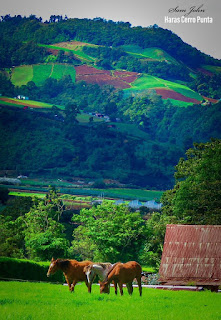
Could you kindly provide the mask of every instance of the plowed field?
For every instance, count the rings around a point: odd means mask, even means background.
[[[186,102],[188,102],[196,104],[200,104],[200,101],[193,98],[187,97],[183,95],[182,94],[172,90],[160,88],[156,88],[156,93],[162,97],[162,99],[171,99],[178,100]]]
[[[101,85],[112,85],[116,88],[122,89],[129,88],[130,88],[130,84],[138,78],[139,74],[135,72],[118,71],[102,70],[91,67],[86,65],[82,65],[75,68],[76,70],[76,81],[84,81],[88,83],[96,84]]]
[[[0,99],[0,104],[10,105],[14,106],[18,106],[25,107],[23,106],[34,108],[51,108],[52,106],[52,104],[45,103],[36,101],[28,100],[20,100],[12,98],[2,97]]]

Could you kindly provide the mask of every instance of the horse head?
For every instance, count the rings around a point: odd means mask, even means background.
[[[47,277],[48,277],[53,274],[58,270],[57,265],[57,260],[52,257],[50,265],[47,273]]]
[[[110,286],[106,280],[102,281],[103,282],[99,281],[100,287],[100,293],[105,293],[109,294],[110,292]]]

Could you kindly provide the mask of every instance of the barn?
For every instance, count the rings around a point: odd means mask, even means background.
[[[221,225],[167,225],[161,262],[160,268],[159,272],[160,276],[159,280],[161,284],[172,285],[193,285],[206,287],[216,292],[221,284]]]

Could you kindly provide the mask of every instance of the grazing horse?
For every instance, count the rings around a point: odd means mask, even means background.
[[[100,284],[100,293],[109,293],[108,290],[108,285],[109,285],[111,281],[115,281],[118,285],[120,290],[121,295],[123,295],[123,284],[126,284],[128,291],[130,295],[134,292],[133,291],[132,281],[136,278],[138,283],[140,296],[142,295],[141,276],[142,270],[141,265],[134,261],[130,261],[126,263],[116,263],[113,267],[108,273],[106,279],[102,282]]]
[[[93,262],[89,261],[85,261],[79,262],[75,260],[70,260],[66,259],[64,260],[60,259],[54,260],[56,259],[52,258],[47,274],[48,277],[53,274],[60,270],[62,271],[64,275],[70,291],[73,292],[74,290],[75,285],[79,282],[80,282],[84,281],[88,289],[89,294],[91,291],[91,285],[87,282],[87,277],[84,271],[83,271],[85,267],[93,263]]]
[[[84,271],[87,277],[88,282],[91,286],[96,276],[97,275],[102,282],[106,277],[109,271],[113,268],[114,264],[108,263],[94,263],[90,265],[89,265],[84,268]],[[117,294],[117,284],[114,280],[115,294]],[[110,291],[110,285],[108,285],[108,291]]]

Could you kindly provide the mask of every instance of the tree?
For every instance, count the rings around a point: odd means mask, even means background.
[[[9,197],[9,191],[8,189],[4,187],[0,187],[0,202],[3,204],[5,204],[7,201]]]
[[[76,119],[77,114],[81,113],[80,112],[80,111],[76,104],[70,103],[69,103],[65,106],[65,110],[66,120],[67,122],[73,124],[79,122]]]
[[[25,222],[26,226],[25,233],[25,244],[27,252],[28,252],[29,258],[41,260],[50,260],[52,256],[62,257],[66,256],[68,247],[68,242],[64,234],[64,227],[61,223],[57,222],[59,219],[63,210],[63,208],[59,200],[55,189],[51,188],[45,200],[39,201],[39,203],[34,205],[30,210],[25,216]]]
[[[24,228],[24,224],[23,217],[20,217],[13,221],[10,216],[6,216],[0,215],[0,256],[4,256],[18,258],[24,258],[24,232],[23,234]]]
[[[24,220],[24,215],[29,211],[33,204],[38,202],[38,200],[30,197],[16,197],[7,202],[7,206],[1,211],[0,220],[0,256],[6,256],[11,257],[24,258],[25,254],[24,247],[24,231],[26,227]]]
[[[160,200],[163,204],[162,213],[153,213],[146,223],[145,234],[145,241],[139,255],[140,261],[144,264],[159,267],[161,259],[165,232],[167,224],[221,224],[221,140],[213,140],[210,142],[198,144],[194,144],[194,147],[186,151],[187,159],[181,158],[176,168],[175,176],[177,180],[173,189],[165,192]]]
[[[151,216],[146,222],[145,231],[145,240],[141,249],[140,252],[139,258],[142,264],[151,266],[159,268],[161,260],[161,257],[163,249],[164,237],[166,229],[166,224],[176,223],[176,218],[161,212],[154,212]]]
[[[64,210],[64,205],[62,201],[62,200],[59,199],[58,193],[55,187],[53,186],[49,186],[49,190],[46,196],[45,204],[50,204],[52,205],[51,210],[51,216],[58,221],[59,221],[62,214]]]
[[[72,220],[81,224],[75,231],[73,235],[74,239],[72,246],[73,252],[76,252],[76,248],[80,247],[82,243],[84,248],[86,247],[85,240],[88,239],[88,248],[91,249],[93,247],[93,259],[96,260],[110,261],[115,262],[120,260],[123,261],[127,261],[133,259],[137,259],[143,236],[144,224],[140,214],[136,212],[130,212],[128,208],[124,205],[118,206],[105,202],[102,205],[88,209],[82,209],[79,215],[74,215]],[[85,252],[85,257],[81,258],[89,258],[90,251]],[[85,236],[81,237],[80,238],[78,230],[79,231]]]
[[[169,210],[169,214],[173,215],[177,218],[179,222],[193,224],[221,224],[221,139],[216,139],[206,143],[194,144],[194,147],[186,151],[187,159],[181,158],[176,168],[175,179],[176,177],[176,183],[172,191],[167,191],[162,199],[166,206],[162,209],[165,213]]]

